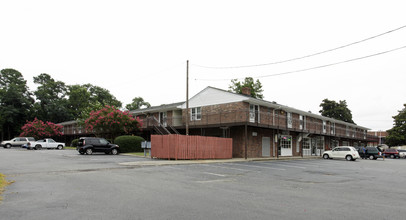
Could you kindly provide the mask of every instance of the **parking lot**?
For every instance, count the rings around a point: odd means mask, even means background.
[[[118,156],[98,154],[88,156],[79,154],[73,150],[52,150],[30,151],[16,148],[10,149],[0,148],[0,173],[7,175],[7,181],[16,181],[7,187],[0,205],[0,219],[404,219],[406,215],[404,184],[406,180],[406,159],[360,160],[355,161],[314,159],[208,163],[196,163],[190,164],[157,166],[149,159],[123,155]]]

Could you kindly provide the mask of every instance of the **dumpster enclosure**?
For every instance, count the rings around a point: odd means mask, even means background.
[[[232,139],[230,138],[209,137],[205,136],[190,136],[174,134],[168,135],[151,135],[151,157],[155,158],[164,159],[176,159],[174,160],[182,159],[186,160],[191,159],[232,159]]]

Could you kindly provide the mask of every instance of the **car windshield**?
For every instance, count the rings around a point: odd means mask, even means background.
[[[406,152],[406,150],[398,150],[398,152]]]

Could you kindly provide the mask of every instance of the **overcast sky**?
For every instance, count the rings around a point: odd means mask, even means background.
[[[107,89],[124,105],[130,103],[132,98],[140,96],[153,105],[167,104],[186,100],[186,60],[190,61],[190,97],[209,86],[227,90],[231,79],[249,76],[260,80],[263,86],[265,99],[302,110],[318,113],[322,100],[326,98],[337,101],[345,99],[356,123],[374,130],[387,130],[393,126],[392,116],[396,115],[406,101],[405,83],[406,79],[406,3],[402,0],[342,0],[336,1],[316,0],[220,1],[190,1],[82,0],[59,1],[55,0],[0,0],[0,69],[13,68],[22,73],[32,91],[36,89],[32,78],[44,72],[69,85],[90,83]],[[362,42],[321,54],[278,64],[271,63],[299,58],[350,44],[358,41]],[[384,35],[363,41],[361,41],[380,34]],[[210,68],[206,67],[237,67],[233,68]]]

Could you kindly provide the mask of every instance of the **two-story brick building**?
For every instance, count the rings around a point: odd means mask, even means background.
[[[189,100],[189,114],[187,114],[186,103],[182,102],[131,111],[133,114],[143,120],[143,135],[147,140],[151,134],[160,134],[177,133],[186,134],[186,120],[188,120],[189,135],[228,137],[233,139],[233,157],[251,157],[304,156],[321,155],[323,151],[339,145],[349,145],[354,146],[365,145],[369,142],[376,141],[374,136],[367,135],[368,128],[330,118],[271,102],[258,99],[245,95],[237,94],[208,86]]]

